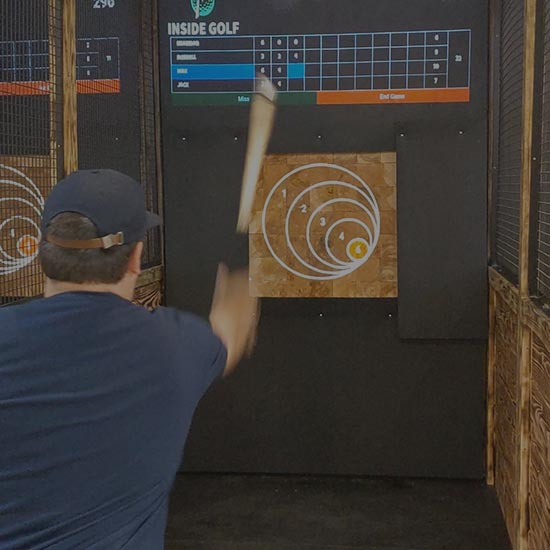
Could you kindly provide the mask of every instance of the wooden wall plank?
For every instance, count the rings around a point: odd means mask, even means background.
[[[495,381],[496,377],[495,362],[495,333],[496,311],[496,303],[497,297],[494,289],[490,287],[489,294],[489,334],[487,364],[487,436],[486,459],[486,470],[487,484],[493,486],[495,482],[495,465],[494,460],[495,451],[494,447],[495,443],[494,437],[495,423]]]
[[[542,340],[535,334],[532,340],[531,352],[530,356],[532,369],[530,418],[531,424],[531,439],[529,469],[529,505],[530,527],[528,535],[528,549],[533,550],[541,550],[550,548],[550,346],[550,339]]]
[[[58,132],[58,127],[59,123],[58,116],[58,104],[60,100],[59,94],[63,91],[58,89],[58,60],[59,54],[62,50],[61,27],[61,17],[58,0],[48,0],[48,61],[50,69],[49,72],[49,90],[50,138],[50,148],[49,152],[50,164],[50,188],[54,186],[58,178],[58,157],[59,153]]]
[[[144,286],[148,285],[154,282],[158,282],[163,280],[163,270],[162,266],[157,266],[152,268],[144,270],[140,275],[138,279],[137,286],[138,288]]]
[[[63,0],[63,122],[63,141],[64,163],[64,176],[78,170],[77,118],[77,98],[76,75],[76,11],[75,0]]]
[[[518,425],[518,361],[517,352],[518,332],[517,289],[497,277],[492,277],[493,282],[502,283],[498,288],[492,287],[495,294],[494,339],[495,383],[494,390],[494,440],[495,486],[501,505],[509,534],[512,540],[516,537],[518,522],[518,470],[519,466]]]
[[[525,0],[524,35],[523,109],[522,118],[522,164],[521,168],[520,211],[519,290],[520,300],[529,297],[530,235],[530,222],[533,144],[534,88],[537,33],[537,0]],[[517,409],[519,438],[518,499],[518,521],[515,546],[519,550],[528,550],[529,530],[529,470],[530,424],[531,370],[530,352],[531,332],[523,322],[523,310],[519,308],[518,354],[519,360],[518,385],[519,392]]]
[[[489,277],[490,285],[497,293],[500,300],[504,300],[509,308],[515,313],[517,314],[518,310],[519,296],[519,289],[494,268],[489,268]]]

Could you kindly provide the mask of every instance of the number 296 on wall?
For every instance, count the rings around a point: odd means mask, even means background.
[[[93,0],[93,8],[96,9],[110,8],[114,8],[116,3],[116,0]]]

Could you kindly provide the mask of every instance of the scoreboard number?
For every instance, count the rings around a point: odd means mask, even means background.
[[[96,9],[110,8],[114,8],[116,3],[116,0],[93,0],[93,8]]]

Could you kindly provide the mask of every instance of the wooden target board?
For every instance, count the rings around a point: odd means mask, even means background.
[[[266,157],[260,178],[249,235],[251,293],[257,297],[388,298],[397,296],[396,157],[395,152],[376,153],[271,155]]]
[[[42,292],[43,276],[37,260],[39,242],[41,238],[40,223],[45,199],[52,187],[52,160],[46,156],[0,156],[0,296],[5,297],[25,297],[36,296]]]

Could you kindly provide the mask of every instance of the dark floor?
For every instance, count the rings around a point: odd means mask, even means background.
[[[166,550],[332,550],[355,549],[380,550],[511,550],[494,492],[483,484],[474,482],[418,481],[327,478],[194,475],[179,477],[174,488],[168,524]]]

